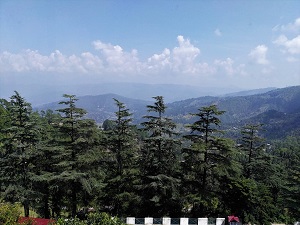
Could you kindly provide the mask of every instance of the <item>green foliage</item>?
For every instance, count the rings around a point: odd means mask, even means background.
[[[115,125],[114,121],[110,120],[108,120],[108,119],[104,121],[102,125],[102,128],[105,130],[103,131],[108,131],[113,130],[113,129]]]
[[[84,221],[79,220],[81,219],[75,218],[65,219],[63,218],[59,218],[56,223],[56,225],[85,225],[88,224]]]
[[[171,216],[180,213],[179,192],[180,183],[179,174],[179,159],[178,155],[180,151],[180,141],[176,139],[177,133],[175,132],[176,124],[170,119],[164,116],[166,108],[162,96],[153,97],[157,101],[152,105],[147,105],[149,115],[143,117],[147,120],[142,123],[143,129],[149,135],[143,140],[142,154],[140,160],[141,175],[142,182],[141,186],[143,202],[141,210],[141,214],[145,216],[150,214],[154,216],[165,215],[169,215]]]
[[[57,145],[61,146],[60,151],[58,156],[60,160],[56,167],[60,168],[57,172],[56,180],[62,182],[63,186],[71,197],[67,203],[69,206],[72,217],[75,217],[80,199],[80,193],[83,194],[84,198],[88,198],[88,197],[92,191],[93,183],[89,173],[92,169],[90,166],[90,154],[94,155],[95,151],[99,152],[99,138],[98,133],[99,131],[94,121],[82,117],[87,113],[84,109],[76,107],[76,102],[78,99],[73,95],[69,95],[65,94],[64,96],[66,100],[59,103],[65,107],[58,110],[57,111],[63,114],[61,119],[58,124],[58,128],[60,136],[57,140]],[[99,155],[95,158],[99,160]]]
[[[282,198],[281,203],[287,212],[287,219],[286,217],[287,222],[290,222],[290,218],[297,218],[299,221],[300,209],[300,149],[300,139],[299,135],[294,137],[287,137],[285,140],[281,141],[274,142],[274,149],[271,153],[276,157],[274,163],[281,165],[284,169],[284,175],[280,177],[282,181]]]
[[[103,204],[111,206],[110,212],[116,215],[123,216],[134,213],[134,209],[138,201],[138,197],[136,193],[136,185],[138,182],[138,170],[137,166],[138,158],[138,149],[137,136],[134,131],[134,126],[131,125],[132,119],[132,115],[123,103],[114,98],[117,109],[115,113],[116,119],[110,121],[112,125],[105,133],[107,138],[105,144],[109,152],[109,156],[110,160],[105,181],[106,185],[104,189],[105,194],[103,196]]]
[[[87,222],[88,225],[126,225],[117,217],[111,217],[109,214],[105,213],[92,213],[88,215]]]
[[[234,143],[231,141],[220,137],[221,131],[218,129],[221,123],[220,116],[225,112],[219,110],[215,104],[210,106],[200,108],[198,113],[191,114],[197,118],[195,122],[187,127],[192,131],[191,133],[185,136],[189,144],[183,150],[182,175],[183,183],[186,183],[182,188],[184,204],[190,205],[191,212],[190,213],[191,216],[202,216],[206,215],[213,216],[217,214],[219,209],[221,206],[220,198],[222,198],[221,194],[214,190],[223,190],[218,186],[225,182],[239,171],[234,159],[233,149]]]
[[[244,127],[238,140],[224,138],[224,133],[221,129],[225,112],[218,109],[220,105],[205,106],[189,116],[192,122],[188,127],[180,126],[184,133],[178,133],[178,127],[168,115],[168,109],[161,96],[154,97],[155,103],[147,106],[148,112],[143,118],[142,130],[132,125],[133,115],[123,102],[114,99],[117,110],[114,117],[103,124],[104,130],[99,129],[93,120],[86,119],[86,111],[76,106],[77,98],[73,95],[64,95],[65,100],[61,102],[62,107],[56,114],[52,111],[32,112],[31,106],[16,91],[9,101],[1,100],[0,111],[0,197],[11,202],[21,202],[26,212],[30,207],[42,218],[60,218],[62,214],[70,220],[58,219],[58,224],[123,224],[120,220],[107,214],[90,213],[84,222],[76,218],[77,207],[85,208],[92,207],[98,211],[105,211],[112,215],[124,217],[130,216],[141,217],[147,216],[158,217],[166,216],[175,217],[183,216],[192,217],[238,215],[244,223],[266,224],[273,222],[289,224],[300,219],[300,197],[300,137],[295,135],[276,142],[268,142],[261,137],[262,126],[256,121]],[[14,205],[1,204],[0,209],[1,225],[4,218],[14,218],[7,224],[13,224],[19,214]],[[206,104],[217,99],[208,97],[202,104]],[[270,111],[268,115],[280,115],[275,112]],[[250,103],[240,102],[244,104],[248,107]],[[288,108],[292,112],[296,108]],[[283,96],[286,101],[294,94],[287,98]],[[275,97],[279,94],[273,91]]]
[[[7,117],[8,126],[1,130],[4,134],[0,140],[3,144],[0,161],[1,168],[0,173],[2,182],[5,184],[4,199],[8,201],[18,201],[23,204],[25,216],[29,216],[29,210],[30,200],[34,192],[31,188],[31,173],[33,166],[34,168],[33,161],[34,154],[38,142],[38,138],[35,119],[34,119],[31,106],[19,93],[15,91],[15,94],[11,97],[9,102],[4,102],[4,106],[6,110],[5,116]]]
[[[66,219],[61,218],[57,220],[56,224],[59,225],[125,225],[119,218],[115,217],[111,217],[109,214],[105,213],[90,213],[87,218],[87,220],[79,220],[78,218]]]
[[[258,124],[259,125],[248,124],[242,130],[242,141],[240,146],[241,152],[240,162],[244,169],[244,175],[246,183],[244,183],[242,190],[236,190],[236,193],[244,193],[248,194],[242,198],[246,209],[241,212],[244,222],[250,222],[254,221],[258,224],[265,224],[275,220],[278,221],[281,216],[284,209],[280,203],[282,197],[280,192],[282,191],[284,180],[281,181],[283,168],[281,166],[274,163],[274,159],[272,155],[268,153],[271,147],[265,144],[265,140],[261,138],[260,133],[262,129],[262,125]],[[245,189],[247,191],[240,192]],[[246,184],[252,184],[249,186]]]
[[[0,224],[3,225],[16,225],[19,217],[21,213],[20,210],[20,206],[19,204],[15,204],[7,203],[0,202]]]

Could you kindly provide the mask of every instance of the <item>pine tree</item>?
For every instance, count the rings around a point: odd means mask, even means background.
[[[278,183],[281,184],[279,194],[279,201],[282,211],[285,212],[286,223],[291,223],[294,221],[299,221],[300,209],[300,137],[294,136],[290,136],[284,140],[280,140],[275,142],[273,148],[271,149],[275,150],[272,152],[276,160],[273,162],[277,165],[281,165],[283,168],[280,174],[277,174]]]
[[[234,160],[232,159],[233,145],[232,141],[225,139],[221,137],[222,132],[218,129],[222,121],[218,118],[225,112],[219,110],[216,105],[200,108],[198,113],[190,114],[198,118],[193,124],[187,126],[192,132],[184,137],[189,141],[189,146],[183,149],[183,155],[184,161],[182,162],[183,180],[184,185],[183,189],[185,201],[185,207],[187,211],[191,211],[192,216],[200,216],[209,215],[213,216],[221,206],[222,202],[220,202],[221,196],[217,193],[221,192],[220,187],[220,183],[228,180],[230,176],[234,171]]]
[[[39,200],[35,202],[35,210],[44,218],[56,217],[60,216],[60,212],[62,207],[62,201],[64,192],[59,190],[64,190],[64,188],[58,188],[60,182],[56,178],[56,176],[59,171],[58,164],[60,159],[57,157],[60,153],[60,149],[57,145],[57,140],[59,137],[59,132],[57,124],[60,122],[61,118],[60,114],[56,114],[51,110],[47,110],[45,113],[43,110],[40,114],[34,113],[37,118],[38,122],[37,126],[39,131],[39,143],[37,147],[38,151],[37,150],[34,156],[34,162],[33,175],[32,179],[34,188],[37,192],[36,199]]]
[[[242,134],[242,142],[241,147],[246,157],[244,163],[245,170],[245,174],[246,178],[249,178],[254,175],[253,171],[255,168],[255,163],[256,165],[258,161],[263,155],[263,149],[265,148],[265,144],[263,139],[259,136],[259,132],[262,128],[262,124],[253,125],[255,124],[250,124],[243,127],[241,132]]]
[[[280,177],[280,168],[273,164],[273,158],[268,152],[267,146],[264,139],[260,136],[260,132],[262,129],[262,124],[248,124],[242,128],[242,141],[240,146],[241,150],[241,163],[244,169],[244,178],[241,178],[247,183],[252,185],[246,189],[238,191],[244,196],[241,200],[246,207],[240,212],[245,222],[261,224],[270,223],[277,218],[281,213],[276,205],[277,201],[278,189],[280,187],[280,183],[277,178]]]
[[[27,218],[29,215],[29,208],[33,193],[31,175],[33,164],[33,156],[36,151],[36,146],[38,142],[37,135],[36,124],[32,117],[32,109],[30,104],[16,91],[14,95],[12,95],[9,102],[4,101],[3,107],[7,110],[2,115],[9,117],[6,120],[8,123],[6,127],[2,129],[2,137],[1,144],[2,142],[1,163],[1,175],[5,188],[4,196],[6,200],[14,202],[16,201],[20,201],[24,208],[24,214]]]
[[[137,136],[134,130],[134,126],[131,124],[132,120],[132,113],[130,113],[128,108],[126,108],[125,104],[114,98],[118,110],[115,113],[116,119],[110,121],[110,130],[106,131],[107,139],[106,145],[111,157],[110,164],[107,173],[105,193],[105,204],[111,206],[111,213],[121,216],[125,216],[133,213],[138,198],[135,189],[135,184],[137,184],[138,172],[137,164],[138,156],[138,150]]]
[[[90,170],[92,170],[90,162],[90,155],[95,156],[95,150],[97,153],[99,142],[98,130],[94,121],[87,119],[82,119],[86,113],[84,109],[76,107],[76,101],[78,100],[75,95],[68,95],[66,94],[62,96],[67,100],[59,102],[61,105],[65,105],[66,107],[58,110],[56,110],[62,114],[62,119],[58,125],[61,136],[59,143],[62,149],[60,153],[60,161],[58,165],[60,168],[60,174],[56,177],[68,187],[70,195],[70,202],[71,216],[75,218],[80,196],[84,196],[85,200],[92,190],[92,183],[89,182],[90,176]],[[101,156],[97,155],[95,160]],[[86,204],[89,203],[85,201]]]
[[[147,105],[149,115],[143,117],[146,121],[142,123],[144,131],[147,132],[148,136],[144,141],[142,148],[141,165],[142,191],[143,205],[142,210],[142,215],[146,216],[147,215],[160,216],[167,215],[171,216],[180,214],[179,199],[179,190],[180,182],[178,172],[179,174],[179,153],[180,141],[176,139],[177,133],[175,132],[176,124],[170,119],[164,116],[165,111],[167,107],[165,106],[162,95],[153,98],[157,101],[152,105]]]

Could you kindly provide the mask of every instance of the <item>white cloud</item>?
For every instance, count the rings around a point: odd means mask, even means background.
[[[189,39],[185,39],[182,35],[177,36],[178,46],[174,47],[172,50],[166,49],[160,54],[155,54],[148,59],[146,68],[150,71],[176,73],[181,73],[185,74],[196,75],[211,74],[215,72],[215,69],[204,62],[200,62],[197,60],[200,53],[200,49],[196,47],[191,43]]]
[[[300,54],[300,35],[290,40],[284,35],[281,35],[272,43],[276,44],[280,46],[284,46],[287,52],[289,52],[291,54]]]
[[[241,64],[236,67],[234,67],[234,63],[236,62],[230,58],[225,59],[227,60],[216,60],[214,61],[214,65],[216,66],[218,70],[224,70],[226,74],[231,76],[235,74],[246,75],[246,72],[244,70],[245,65],[243,64]]]
[[[89,71],[95,71],[103,70],[103,62],[98,56],[94,55],[89,52],[85,52],[81,54],[82,62],[85,68]]]
[[[107,67],[106,67],[109,72],[131,72],[131,73],[135,72],[139,70],[139,64],[140,66],[139,60],[137,56],[137,50],[133,49],[130,53],[128,52],[124,52],[122,48],[118,45],[111,45],[109,42],[108,44],[104,43],[99,40],[93,42],[93,44],[96,50],[100,50],[102,54]]]
[[[266,65],[270,63],[269,62],[266,57],[267,52],[268,50],[267,46],[263,45],[258,45],[255,49],[251,50],[251,52],[249,54],[250,58],[254,60],[257,63],[262,65]]]
[[[94,71],[96,66],[97,67],[101,68],[101,60],[95,56],[89,53],[84,53],[79,57],[74,55],[68,56],[63,55],[60,51],[56,50],[48,56],[41,55],[38,51],[34,51],[29,49],[16,54],[8,52],[3,52],[0,56],[0,64],[1,72],[5,72],[9,71],[16,72],[26,72],[30,71],[47,72],[52,72],[65,73],[76,72],[85,73]]]
[[[296,19],[295,20],[293,23],[289,23],[285,25],[279,25],[279,24],[275,26],[272,30],[275,31],[281,31],[286,32],[284,31],[298,32],[300,29],[300,17]]]
[[[227,74],[232,75],[235,73],[233,66],[234,62],[231,58],[226,58],[228,59],[221,61],[223,60],[215,60],[214,63],[216,66],[223,68],[226,72]]]
[[[155,54],[149,58],[148,59],[148,64],[147,68],[151,70],[160,70],[170,68],[171,64],[170,59],[170,54],[171,54],[170,50],[166,48],[161,54]]]
[[[217,28],[214,32],[215,35],[218,36],[222,36],[222,32]]]
[[[124,51],[122,47],[118,45],[114,45],[97,40],[92,43],[97,53],[85,52],[78,55],[64,55],[61,51],[57,50],[47,55],[42,55],[37,51],[27,50],[17,53],[3,52],[0,56],[0,72],[49,72],[61,74],[63,73],[88,74],[96,74],[108,77],[112,75],[117,77],[131,75],[144,75],[150,77],[154,76],[161,77],[164,75],[173,75],[177,77],[176,79],[184,79],[188,76],[195,78],[203,76],[217,76],[218,72],[229,75],[238,74],[244,74],[244,65],[235,65],[231,57],[224,60],[216,60],[211,64],[200,60],[200,49],[192,44],[189,40],[180,35],[177,37],[178,45],[171,49],[166,48],[160,53],[154,54],[145,61],[140,61],[136,50],[134,49],[129,52]]]
[[[177,39],[179,46],[174,48],[172,52],[172,66],[173,70],[177,72],[190,73],[194,73],[199,72],[198,69],[199,69],[196,62],[195,61],[196,57],[200,54],[200,49],[196,47],[191,44],[189,39],[184,39],[184,37],[182,36],[178,36]]]
[[[0,56],[0,61],[1,71],[22,72],[35,71],[46,72],[69,73],[85,73],[108,74],[138,74],[152,72],[159,72],[168,70],[168,72],[185,73],[193,74],[198,73],[206,73],[211,72],[207,63],[201,63],[196,60],[200,53],[200,49],[191,44],[189,39],[186,39],[182,36],[177,36],[178,45],[171,50],[165,48],[162,53],[153,55],[144,62],[140,62],[138,57],[137,50],[134,49],[129,52],[124,51],[122,47],[118,45],[114,45],[97,40],[92,43],[98,54],[93,54],[89,52],[84,52],[79,55],[73,55],[69,56],[65,55],[58,50],[53,52],[48,55],[43,55],[36,51],[30,49],[17,53],[3,52]]]

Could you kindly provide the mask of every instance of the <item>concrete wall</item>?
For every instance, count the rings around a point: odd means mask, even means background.
[[[144,219],[144,225],[159,225],[152,222],[154,221],[152,217],[147,217],[145,218]],[[208,225],[208,218],[198,218],[197,225]],[[179,218],[179,225],[189,225],[189,218]],[[135,217],[127,217],[126,220],[126,224],[131,225],[135,225]],[[165,217],[163,218],[162,219],[162,224],[160,225],[171,225],[171,218]],[[224,225],[225,223],[225,218],[216,218],[216,224],[214,225]],[[141,219],[140,217],[139,219]]]

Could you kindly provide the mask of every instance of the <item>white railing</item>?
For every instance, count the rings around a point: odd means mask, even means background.
[[[131,225],[137,225],[135,224],[144,225],[176,225],[189,225],[189,218],[178,218],[175,223],[174,221],[172,224],[172,219],[167,217],[165,217],[160,220],[161,222],[162,223],[158,223],[156,222],[158,221],[151,217],[142,218],[128,217],[126,219],[126,224]],[[192,224],[203,225],[208,225],[208,218],[196,218],[197,222]],[[216,218],[216,222],[215,225],[224,225],[225,222],[225,218]],[[142,219],[145,222],[141,222]]]

